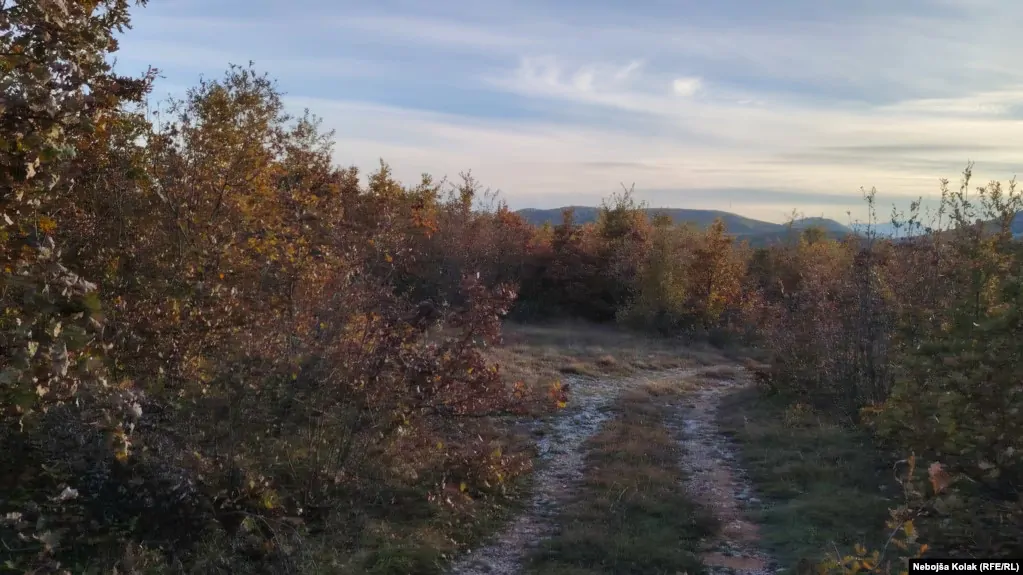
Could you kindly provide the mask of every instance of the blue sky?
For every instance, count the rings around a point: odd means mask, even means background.
[[[609,1],[464,0],[344,2],[324,0],[154,0],[134,14],[134,28],[122,40],[118,71],[137,72],[152,64],[163,72],[155,97],[179,92],[202,76],[217,77],[232,63],[253,62],[279,80],[289,106],[298,111],[307,107],[337,132],[336,161],[372,170],[383,157],[401,180],[414,183],[422,172],[452,177],[467,169],[516,208],[592,204],[629,183],[653,206],[723,209],[778,222],[794,209],[845,221],[864,217],[860,188],[875,186],[884,205],[935,194],[941,176],[955,181],[968,160],[976,161],[977,182],[1013,178],[1023,158],[1023,50],[1018,40],[1023,4],[1012,0],[663,0]]]

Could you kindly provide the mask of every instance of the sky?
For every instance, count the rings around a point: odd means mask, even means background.
[[[276,78],[292,111],[310,110],[336,131],[336,162],[372,172],[383,158],[401,181],[414,185],[423,173],[453,179],[466,170],[515,208],[598,204],[601,199],[634,183],[637,197],[653,207],[720,209],[770,221],[783,221],[793,210],[846,223],[867,217],[861,189],[877,188],[881,215],[918,197],[933,198],[943,177],[956,186],[962,169],[973,160],[976,183],[1013,178],[1023,159],[1023,45],[1017,40],[1023,5],[1015,0],[634,0],[629,2],[604,0],[376,0],[369,2],[318,0],[152,0],[133,14],[134,27],[122,38],[117,71],[134,74],[154,65],[163,75],[152,96],[157,100],[224,73],[230,63],[249,63]]]

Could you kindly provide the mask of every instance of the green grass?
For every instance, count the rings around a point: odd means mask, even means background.
[[[537,575],[625,574],[648,575],[687,573],[694,575],[705,571],[696,553],[699,540],[713,533],[716,526],[712,518],[685,495],[679,466],[680,450],[677,440],[664,425],[664,396],[672,390],[648,388],[626,393],[616,406],[613,419],[589,442],[584,481],[559,517],[559,532],[531,556],[528,572]]]
[[[727,397],[719,412],[721,429],[738,440],[743,465],[766,506],[757,518],[762,527],[762,544],[785,566],[793,570],[817,562],[824,553],[834,554],[836,548],[844,554],[856,543],[872,546],[884,542],[884,525],[890,506],[896,506],[899,493],[886,458],[872,443],[868,434],[781,397],[765,397],[753,390],[746,390]]]

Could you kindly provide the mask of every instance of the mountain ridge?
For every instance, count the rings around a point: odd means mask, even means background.
[[[708,227],[717,217],[722,219],[729,233],[738,236],[774,235],[785,232],[789,229],[788,224],[781,224],[759,220],[720,210],[673,208],[641,208],[651,218],[660,214],[668,215],[675,224],[687,223],[702,227]],[[601,208],[590,206],[565,206],[558,208],[545,209],[537,208],[523,208],[515,212],[531,225],[542,225],[548,222],[553,226],[561,222],[563,209],[573,209],[575,222],[581,224],[596,222]],[[800,229],[815,226],[820,227],[830,234],[841,235],[853,233],[853,229],[834,220],[820,217],[809,217],[795,220],[794,227]]]

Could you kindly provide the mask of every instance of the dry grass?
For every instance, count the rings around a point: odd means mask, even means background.
[[[504,326],[504,344],[490,351],[491,357],[499,362],[508,379],[530,383],[549,381],[557,378],[562,374],[574,374],[594,377],[603,376],[625,376],[644,370],[656,370],[695,365],[708,365],[720,360],[720,353],[708,347],[690,346],[675,340],[648,336],[611,327],[578,322],[566,322],[552,325],[528,325],[509,323]]]

